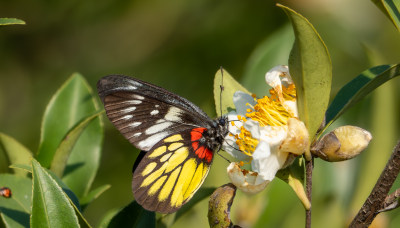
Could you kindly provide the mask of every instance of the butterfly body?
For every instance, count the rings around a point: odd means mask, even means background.
[[[203,182],[209,171],[215,152],[219,150],[228,131],[226,116],[212,120],[198,107],[189,101],[162,88],[143,81],[126,76],[118,75],[111,75],[103,78],[98,82],[98,89],[99,95],[105,107],[107,115],[116,128],[136,147],[145,152],[144,156],[135,163],[133,174],[132,187],[135,199],[140,204],[146,209],[163,213],[170,213],[174,212],[191,199]]]

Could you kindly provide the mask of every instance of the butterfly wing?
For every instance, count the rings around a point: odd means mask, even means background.
[[[142,150],[148,151],[159,141],[169,135],[179,131],[200,127],[210,128],[212,121],[201,109],[189,101],[160,87],[148,83],[143,81],[126,76],[120,75],[111,75],[103,78],[97,84],[99,95],[104,104],[107,115],[110,120],[115,126],[133,145]]]
[[[98,83],[98,91],[105,108],[108,117],[120,132],[135,146],[144,151],[148,151],[136,166],[133,175],[132,187],[136,201],[148,210],[164,213],[171,213],[177,210],[191,198],[201,185],[208,173],[213,157],[213,152],[202,138],[204,133],[212,126],[212,120],[199,108],[189,101],[162,88],[134,78],[120,75],[112,75],[102,78]]]
[[[199,139],[205,128],[196,128],[187,130],[171,135],[157,143],[151,151],[147,152],[136,168],[133,175],[132,188],[136,201],[148,210],[164,213],[170,213],[174,212],[191,199],[194,194],[200,187],[208,173],[212,161],[213,151],[200,143]]]

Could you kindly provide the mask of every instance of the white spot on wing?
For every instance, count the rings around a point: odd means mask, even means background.
[[[156,104],[155,106],[156,108],[160,107],[160,105]]]
[[[134,116],[132,115],[124,115],[124,116],[114,119],[111,121],[116,122],[122,120],[128,120],[132,118]]]
[[[142,122],[133,122],[129,124],[129,127],[135,127],[139,126]]]
[[[148,128],[145,132],[147,135],[154,134],[158,132],[160,132],[166,129],[172,125],[174,124],[170,122],[163,122],[152,126]]]
[[[133,137],[138,137],[143,133],[140,132],[136,132],[138,133],[133,134]]]
[[[155,122],[158,124],[158,123],[167,122],[163,119],[159,119]]]
[[[121,111],[125,113],[131,112],[137,109],[135,108],[137,107],[132,107],[134,106],[130,107],[129,107],[122,110]]]
[[[143,102],[139,100],[130,100],[128,101],[127,102],[127,103],[132,104],[140,104]]]
[[[136,99],[142,100],[146,99],[142,96],[136,94],[132,96]]]
[[[180,116],[182,112],[182,110],[178,108],[172,106],[172,107],[169,108],[168,112],[165,116],[164,119],[168,120],[169,121],[173,121],[177,122],[181,121],[181,117]]]
[[[166,137],[168,134],[168,132],[161,132],[157,134],[155,134],[138,143],[137,146],[140,149],[147,151],[151,149],[154,145],[162,139]]]
[[[157,110],[153,110],[153,112],[152,110],[150,114],[152,115],[156,115],[160,112]]]

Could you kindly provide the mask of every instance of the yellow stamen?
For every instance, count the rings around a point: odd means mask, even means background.
[[[256,103],[254,107],[249,104],[245,104],[252,108],[247,109],[246,118],[239,115],[237,116],[239,121],[246,122],[248,118],[255,121],[259,123],[260,127],[267,126],[280,126],[287,125],[288,118],[295,117],[283,106],[283,102],[287,101],[296,100],[296,92],[294,84],[290,84],[288,87],[282,86],[282,88],[277,89],[272,89],[269,91],[271,95],[270,97],[266,96],[259,99],[255,99]],[[242,126],[240,129],[240,133],[235,135],[236,143],[241,151],[246,155],[251,156],[256,148],[260,140],[253,138],[250,132]]]
[[[253,138],[250,132],[247,130],[242,126],[240,129],[240,133],[236,135],[235,134],[236,143],[238,146],[240,151],[249,156],[251,156],[257,146],[259,142],[259,140]]]
[[[287,87],[282,86],[282,93],[278,93],[276,90],[272,89],[270,91],[271,97],[266,96],[262,98],[257,100],[257,104],[254,107],[254,111],[246,113],[246,117],[259,122],[260,126],[279,126],[286,125],[289,118],[293,116],[288,111],[282,104],[286,100],[296,100],[296,93],[294,84],[292,84]]]

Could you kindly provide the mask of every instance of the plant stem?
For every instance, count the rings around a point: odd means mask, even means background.
[[[388,193],[399,173],[400,169],[400,140],[396,146],[391,156],[374,187],[372,191],[350,225],[350,227],[368,227],[372,222],[378,213],[384,208],[385,202],[387,198]]]
[[[313,164],[314,160],[313,158],[309,161],[306,160],[306,191],[307,197],[311,204],[312,194],[312,178]],[[311,208],[312,208],[311,206],[309,210],[306,210],[306,218],[305,227],[307,228],[311,228]]]

